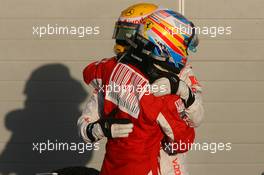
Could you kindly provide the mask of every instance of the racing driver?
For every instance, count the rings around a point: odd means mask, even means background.
[[[112,123],[112,125],[110,128],[111,131],[112,129],[112,134],[111,132],[110,137],[127,137],[129,132],[133,131],[131,129],[131,127],[134,125],[128,124],[124,124],[124,121],[118,120],[120,121],[115,121],[118,123]],[[184,67],[181,71],[179,75],[182,78],[180,79],[184,79],[186,83],[190,86],[192,91],[197,93],[198,92],[200,91],[200,87],[196,80],[195,81],[195,77],[193,74],[190,66],[188,66],[184,65]],[[189,114],[190,115],[186,115],[189,119],[185,121],[189,122],[189,125],[192,126],[198,126],[200,121],[201,121],[200,118],[196,119],[195,118],[195,116],[199,116],[203,116],[201,114],[203,113],[199,112],[198,113],[198,115],[197,115],[197,111],[199,111],[199,110],[193,110],[186,108],[185,113]],[[89,108],[84,111],[84,114],[89,114],[88,116],[98,116],[98,111],[94,112],[91,113],[91,110]],[[167,83],[169,87],[171,82],[171,81],[166,82],[166,79],[159,78],[161,79],[158,80],[154,82],[158,83],[162,83],[160,84]],[[97,105],[97,104],[96,100],[92,98],[89,102],[91,104],[88,106],[93,106],[95,110]],[[171,92],[171,88],[164,93],[159,93],[161,92],[155,93],[153,93],[157,96],[164,95]],[[196,107],[200,105],[200,103],[196,103],[196,105],[194,105],[195,103],[192,104],[187,107],[193,107],[191,108],[195,109],[193,106],[197,106]],[[95,127],[95,124],[91,125],[90,126],[90,127],[93,126],[93,130],[96,129],[99,131],[100,131],[100,127]],[[118,43],[117,46],[116,48],[120,48],[120,46],[122,50],[122,44],[125,45],[121,42],[117,43]],[[176,107],[180,108],[180,103],[181,99],[177,100],[176,101],[178,106]],[[117,131],[122,132],[120,133],[115,133],[115,127],[113,126],[117,126]],[[102,131],[99,135],[103,136],[108,135],[103,132]],[[161,170],[162,168],[162,162],[164,158],[161,157]],[[109,60],[108,60],[100,63],[98,63],[98,65],[103,63],[105,62],[109,62]],[[178,91],[177,90],[177,94],[181,94],[183,96],[184,93],[178,93]],[[86,118],[83,116],[87,116],[88,115],[86,115],[82,116],[82,119]],[[181,82],[180,85],[180,87],[183,87]],[[166,175],[169,171],[168,170],[166,171],[164,173],[166,172]],[[101,105],[97,106],[99,107],[99,108],[103,106]],[[90,121],[86,123],[91,123],[89,124],[93,123]],[[188,92],[187,92],[187,94],[193,94]],[[106,94],[104,94],[100,97],[102,97]],[[190,118],[193,119],[195,119],[194,120],[190,120]],[[118,44],[120,43],[122,43],[119,46]],[[101,90],[104,88],[100,87]],[[102,110],[100,113],[103,114]],[[111,116],[111,111],[109,115]],[[109,125],[109,121],[105,123],[108,123]],[[86,138],[88,137],[88,141],[89,139],[88,135]],[[98,87],[97,88],[97,93],[98,91]],[[115,50],[119,50],[121,49],[117,49]],[[93,84],[97,84],[95,83],[93,82]],[[123,129],[122,131],[122,127],[124,127]],[[168,137],[171,139],[169,135]],[[180,14],[175,13],[178,15]],[[84,134],[82,135],[85,135],[85,131]],[[177,83],[178,82],[174,83],[177,84]],[[98,84],[96,85],[97,87],[98,85]],[[123,105],[119,106],[122,107],[122,106]],[[183,115],[182,112],[181,115]],[[90,141],[94,141],[92,140],[90,140]],[[180,157],[178,156],[177,156],[178,158]],[[171,11],[166,11],[169,12]],[[100,79],[99,82],[101,81]],[[186,91],[185,94],[186,96]],[[100,100],[103,101],[105,100]],[[186,173],[181,173],[184,174]],[[202,111],[201,109],[200,110],[201,111]]]

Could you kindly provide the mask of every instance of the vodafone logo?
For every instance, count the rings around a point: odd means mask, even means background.
[[[174,161],[173,159],[173,167],[175,175],[182,175],[182,173],[180,169],[181,168],[179,162],[178,163],[178,159],[177,157]]]

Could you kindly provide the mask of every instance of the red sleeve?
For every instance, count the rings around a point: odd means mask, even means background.
[[[178,152],[177,153],[185,152],[189,150],[192,143],[194,142],[195,134],[194,128],[190,127],[187,122],[181,118],[178,111],[177,106],[175,102],[179,99],[179,97],[175,95],[168,95],[161,97],[155,97],[151,94],[147,95],[142,96],[141,105],[142,107],[144,112],[147,116],[152,122],[157,122],[160,126],[165,135],[165,136],[169,138],[168,140],[172,141],[175,146],[179,146],[174,150]]]
[[[177,97],[176,96],[168,95],[163,98],[164,103],[164,107],[163,107],[161,112],[158,117],[157,120],[162,129],[166,135],[168,137],[174,142],[174,146],[176,146],[175,150],[179,153],[185,152],[189,150],[191,146],[191,145],[194,141],[195,135],[195,130],[187,124],[187,122],[180,117],[177,107],[175,103]]]
[[[116,60],[113,58],[109,58],[111,59],[103,59],[99,61],[89,64],[83,71],[83,78],[86,84],[89,85],[93,86],[94,88],[98,90],[102,88],[105,83],[107,77],[106,75],[110,72],[111,72],[116,63]]]

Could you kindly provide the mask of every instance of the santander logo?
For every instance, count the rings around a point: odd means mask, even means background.
[[[127,22],[135,24],[141,24],[143,22],[144,18],[142,17],[143,18],[131,19],[125,19],[124,22]]]

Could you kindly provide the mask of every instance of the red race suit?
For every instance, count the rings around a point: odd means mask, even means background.
[[[117,118],[123,118],[130,119],[134,125],[132,134],[131,132],[127,138],[120,138],[108,139],[106,146],[106,151],[101,171],[101,175],[160,175],[158,159],[161,145],[161,141],[165,135],[174,141],[184,143],[187,145],[184,149],[178,149],[177,152],[186,152],[191,144],[194,140],[195,134],[194,129],[189,126],[178,114],[176,101],[181,98],[175,95],[167,95],[160,97],[156,97],[150,93],[150,87],[147,79],[135,66],[118,63],[114,57],[89,64],[83,71],[84,81],[89,85],[93,86],[98,92],[102,92],[104,98],[103,117],[107,117],[112,111],[117,109],[115,116]],[[84,140],[88,140],[83,133]]]

